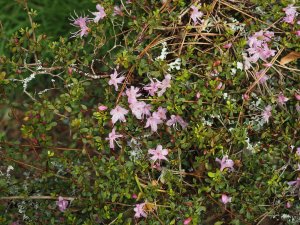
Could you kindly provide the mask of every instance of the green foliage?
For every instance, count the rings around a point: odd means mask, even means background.
[[[279,59],[290,52],[300,50],[299,38],[294,32],[300,29],[300,24],[288,24],[281,21],[288,2],[268,4],[264,1],[240,1],[234,5],[221,1],[205,1],[198,9],[204,13],[202,22],[196,27],[190,17],[190,1],[176,0],[163,4],[159,1],[100,1],[107,15],[97,23],[89,19],[87,36],[69,38],[80,28],[71,26],[69,19],[74,11],[91,16],[97,2],[81,1],[29,1],[28,2],[0,4],[11,13],[0,16],[2,23],[3,52],[0,56],[0,112],[2,116],[0,134],[0,213],[0,224],[11,224],[17,221],[22,224],[180,224],[189,219],[191,224],[253,224],[278,220],[287,224],[296,224],[299,219],[299,185],[287,185],[288,181],[295,181],[299,175],[300,156],[296,148],[300,148],[299,135],[299,61],[295,60],[285,65],[279,65]],[[128,99],[124,93],[129,86],[139,87],[142,95],[137,99],[151,105],[151,113],[162,107],[167,109],[167,120],[158,125],[157,133],[146,127],[147,118],[138,119],[130,112],[125,116],[127,121],[112,123],[110,111],[119,105],[131,111]],[[267,61],[276,60],[272,67],[266,69],[261,59],[246,69],[243,56],[248,48],[248,38],[260,30],[275,31],[275,37],[267,44],[282,55],[271,56]],[[148,94],[143,88],[152,81],[161,81],[171,73],[171,84],[161,96]],[[154,149],[159,145],[168,150],[167,159],[155,164],[150,160],[149,149]],[[126,78],[117,91],[109,84],[110,76],[115,70]],[[114,128],[121,136],[112,150],[107,139]],[[179,122],[172,127],[166,122],[173,115],[180,116],[188,124],[186,128]],[[135,218],[134,207],[145,202],[143,209],[148,217]],[[66,210],[59,211],[56,201],[60,195],[69,203]],[[222,169],[216,160],[228,156],[233,165]],[[264,83],[258,81],[256,74],[264,69],[269,79]],[[271,114],[268,121],[262,116],[269,104]],[[283,105],[277,100],[281,93],[289,99]],[[114,15],[114,5],[123,6],[122,13]],[[223,196],[231,197],[231,201],[225,204]],[[98,106],[106,106],[108,110],[100,110]],[[233,43],[229,49],[223,47],[229,43]]]

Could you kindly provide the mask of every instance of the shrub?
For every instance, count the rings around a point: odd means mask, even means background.
[[[3,128],[0,133],[2,166],[0,179],[1,195],[0,221],[4,224],[171,224],[247,224],[278,223],[299,224],[299,168],[300,152],[299,131],[300,93],[299,80],[300,22],[297,5],[291,5],[287,2],[241,1],[192,1],[116,1],[105,0],[81,14],[75,13],[69,16],[73,27],[71,33],[67,33],[55,41],[47,36],[35,22],[36,13],[25,4],[31,26],[20,29],[9,38],[4,54],[0,56],[0,67],[1,103],[3,107]]]

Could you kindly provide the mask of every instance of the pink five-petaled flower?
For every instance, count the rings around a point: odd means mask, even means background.
[[[158,114],[154,113],[153,112],[152,116],[150,116],[147,120],[145,127],[146,128],[148,128],[150,126],[152,132],[156,132],[158,127],[157,126],[157,125],[162,123],[163,122],[159,116]]]
[[[99,4],[98,5],[97,3],[96,8],[98,11],[99,12],[93,12],[91,13],[95,16],[94,21],[96,23],[100,22],[98,21],[104,18],[105,16],[106,18],[106,14],[103,7]]]
[[[118,105],[113,109],[111,110],[110,115],[112,115],[112,121],[114,125],[118,120],[125,122],[126,122],[125,116],[128,112],[129,111],[124,108]]]
[[[217,161],[220,165],[220,171],[222,171],[226,168],[230,168],[228,169],[232,171],[234,170],[233,165],[234,167],[234,163],[233,160],[229,159],[227,155],[223,156],[222,160],[218,159],[220,158],[216,158],[216,163]]]
[[[222,194],[221,199],[222,203],[225,205],[228,203],[230,203],[232,198],[226,195],[227,194]]]
[[[298,8],[296,7],[295,7],[292,5],[288,5],[287,7],[282,10],[284,11],[286,15],[283,19],[283,21],[287,23],[292,24],[294,23],[295,18],[298,14],[296,9]]]
[[[141,90],[139,88],[132,86],[131,85],[130,89],[128,89],[126,90],[126,94],[128,98],[128,103],[133,104],[137,102],[137,97],[139,97],[142,95],[137,93]]]
[[[190,216],[189,218],[185,219],[183,223],[185,225],[191,224],[189,223],[193,220],[192,219]]]
[[[137,119],[141,119],[145,116],[150,116],[151,114],[150,109],[151,111],[151,105],[147,104],[143,101],[138,101],[134,103],[129,105],[130,109],[131,109],[132,113]]]
[[[141,216],[143,217],[147,217],[147,215],[144,209],[145,205],[145,203],[140,203],[142,204],[136,204],[135,209],[134,207],[135,215],[136,218],[140,218]]]
[[[89,28],[87,26],[88,18],[86,17],[78,17],[78,18],[73,20],[73,25],[80,28],[78,32],[73,33],[72,37],[75,37],[79,35],[80,37],[84,37],[83,36],[88,34],[89,30]]]
[[[195,26],[196,25],[200,22],[199,21],[201,22],[201,18],[203,17],[203,13],[200,11],[199,11],[198,7],[194,6],[191,6],[192,11],[191,14],[191,18],[193,21]]]
[[[118,84],[121,84],[122,82],[125,78],[124,76],[118,77],[119,74],[118,74],[116,69],[114,69],[114,73],[110,75],[109,85],[114,85],[116,91],[118,91]]]
[[[166,155],[168,155],[168,151],[167,149],[163,149],[162,145],[159,145],[155,148],[157,149],[149,149],[147,153],[152,155],[151,158],[154,162],[157,160],[164,160],[168,161],[168,158],[167,160]]]
[[[267,123],[269,122],[269,118],[272,116],[271,110],[272,112],[272,108],[269,104],[268,106],[266,106],[262,113],[263,120]]]
[[[123,137],[123,135],[119,134],[118,134],[115,132],[115,128],[114,127],[111,133],[109,133],[109,137],[105,139],[108,140],[109,140],[110,144],[110,148],[114,149],[114,142],[115,142],[117,138]]]
[[[171,84],[170,84],[172,77],[170,74],[167,74],[164,79],[164,80],[159,83],[158,82],[158,86],[161,90],[158,92],[158,96],[162,96],[163,94],[164,93],[165,93],[167,88],[171,87]]]
[[[152,96],[156,95],[155,94],[158,90],[161,84],[161,82],[160,81],[156,81],[156,82],[151,79],[150,78],[151,83],[144,87],[143,89],[147,91],[148,91],[148,93]]]
[[[176,115],[171,115],[171,119],[166,122],[167,127],[168,126],[172,126],[175,127],[178,122],[184,130],[187,127],[188,123],[183,120],[182,117],[181,117],[178,115],[174,116]]]
[[[299,188],[300,186],[300,177],[298,177],[297,180],[288,182],[288,185],[292,186],[296,186],[294,187]]]
[[[56,201],[56,204],[61,212],[64,212],[68,206],[69,202],[66,200],[64,200],[64,198],[60,196],[58,197],[58,201]]]
[[[155,111],[153,114],[158,117],[162,120],[166,120],[166,116],[167,110],[165,108],[159,107],[156,113]]]
[[[277,101],[279,105],[283,106],[289,99],[287,97],[286,98],[282,92],[280,92],[277,98]]]

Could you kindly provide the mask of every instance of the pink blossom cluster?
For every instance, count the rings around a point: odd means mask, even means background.
[[[139,120],[147,119],[146,120],[145,128],[151,127],[150,128],[152,132],[157,132],[158,126],[166,121],[166,126],[176,126],[177,123],[180,124],[183,129],[187,127],[188,124],[178,115],[171,115],[171,117],[168,121],[166,116],[167,110],[162,107],[158,107],[157,111],[151,112],[152,106],[144,101],[140,101],[138,98],[142,96],[140,88],[132,86],[129,87],[131,88],[127,88],[125,92],[131,113]],[[150,79],[150,84],[144,86],[143,89],[153,96],[157,93],[158,97],[159,96],[166,92],[167,88],[171,88],[171,75],[167,74],[162,81]],[[125,117],[130,111],[126,109],[119,105],[118,105],[109,112],[112,117],[112,123],[114,124],[119,121],[122,122],[127,122]],[[110,75],[109,85],[113,85],[116,91],[118,91],[118,85],[122,83],[125,79],[125,77],[119,75],[116,69],[114,69],[114,73]],[[116,139],[123,136],[116,133],[115,128],[109,135],[109,137],[105,139],[110,141],[110,148],[114,149],[114,142],[116,142]],[[106,108],[101,105],[101,109]]]
[[[93,21],[94,23],[98,23],[100,20],[104,19],[107,15],[104,8],[99,4],[97,4],[96,7],[97,11],[92,13],[94,17],[93,18],[83,17],[81,16],[79,17],[75,14],[77,18],[76,19],[72,18],[73,23],[71,24],[73,25],[79,28],[79,29],[77,32],[73,33],[72,37],[80,36],[81,38],[84,36],[88,35],[88,33],[90,30],[87,25],[88,22]],[[114,11],[113,16],[119,15],[120,16],[124,16],[123,9],[123,7],[118,6],[114,6]],[[131,1],[127,1],[128,4],[132,2]]]
[[[249,47],[247,50],[248,56],[244,55],[244,60],[245,68],[248,69],[251,67],[251,63],[255,63],[260,59],[266,62],[267,59],[275,55],[276,51],[269,48],[269,44],[268,43],[273,39],[271,38],[275,36],[273,32],[265,31],[265,32],[261,30],[262,31],[257,32],[253,35],[249,37],[247,43]]]
[[[146,85],[143,89],[147,91],[148,91],[149,95],[154,96],[156,92],[158,96],[162,96],[166,91],[168,87],[169,89],[171,86],[171,84],[170,83],[172,78],[170,74],[167,74],[163,80],[161,81],[160,81],[156,79],[156,81],[152,81],[154,80],[150,78],[150,84]]]
[[[78,17],[78,18],[73,20],[73,24],[74,26],[79,28],[79,30],[77,32],[73,33],[72,37],[78,36],[78,34],[81,38],[82,37],[88,34],[89,30],[88,26],[87,28],[88,17]]]

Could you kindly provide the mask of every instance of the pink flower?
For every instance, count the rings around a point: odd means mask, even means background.
[[[150,116],[147,120],[145,128],[148,128],[149,126],[151,127],[151,131],[154,132],[156,132],[158,127],[157,126],[157,125],[162,123],[163,122],[159,116],[157,114],[153,113],[152,116]]]
[[[247,50],[249,56],[248,58],[245,54],[243,55],[245,67],[247,69],[249,69],[251,65],[250,63],[255,63],[260,59],[264,60],[264,61],[270,57],[275,55],[276,51],[269,48],[268,43],[274,35],[274,33],[269,31],[263,32],[262,30],[258,32],[248,38],[248,42],[246,43],[250,46]]]
[[[220,90],[222,88],[223,84],[221,81],[216,88],[218,90]]]
[[[141,90],[139,88],[132,86],[131,85],[130,89],[128,89],[126,90],[126,94],[128,98],[128,103],[133,104],[137,102],[137,99],[136,98],[141,96],[142,95],[137,93]]]
[[[295,18],[298,14],[296,9],[298,8],[296,7],[295,7],[292,5],[288,5],[287,7],[282,10],[284,11],[286,15],[283,19],[283,21],[287,23],[292,24],[294,23]]]
[[[222,194],[221,200],[224,205],[227,205],[225,204],[230,203],[232,198],[226,195],[227,194]]]
[[[152,82],[143,88],[144,90],[148,91],[148,93],[152,96],[156,95],[155,94],[158,90],[161,84],[161,82],[159,81],[154,82],[151,78],[150,81]]]
[[[189,223],[193,220],[192,219],[190,216],[189,218],[185,219],[183,223],[185,225],[191,224]]]
[[[296,153],[300,158],[300,147],[297,147]]]
[[[104,18],[105,16],[106,18],[106,14],[103,7],[99,4],[98,5],[97,3],[96,8],[98,11],[99,12],[93,12],[91,13],[95,16],[94,21],[96,23],[100,22],[98,21]]]
[[[262,75],[264,76],[260,78],[259,83],[263,84],[264,83],[270,78],[266,75]],[[262,70],[258,72],[255,74],[255,76],[257,79],[261,76],[264,71],[265,70]]]
[[[79,28],[80,28],[78,32],[73,33],[72,37],[75,37],[79,35],[82,39],[83,36],[88,34],[89,30],[89,28],[87,26],[88,18],[86,17],[78,17],[77,19],[73,19],[73,25]]]
[[[132,198],[135,199],[139,198],[138,197],[136,194],[132,194]]]
[[[220,164],[221,168],[220,166],[220,171],[222,171],[226,168],[230,168],[228,169],[232,171],[234,170],[233,165],[234,167],[234,163],[233,160],[227,158],[229,157],[226,155],[224,156],[223,157],[221,161],[219,158],[216,158],[216,161]]]
[[[247,94],[243,94],[242,97],[243,100],[248,101],[250,98],[251,97]]]
[[[149,149],[147,153],[152,155],[151,158],[154,162],[157,160],[164,160],[168,161],[168,158],[167,160],[166,155],[168,155],[168,151],[167,149],[163,149],[162,146],[163,145],[158,145],[156,149]]]
[[[126,77],[122,76],[118,78],[118,74],[116,70],[117,69],[114,69],[114,73],[110,75],[110,79],[108,84],[110,85],[114,85],[115,89],[115,91],[118,91],[118,84],[121,84],[125,78]]]
[[[296,100],[300,101],[300,94],[298,94],[297,91],[294,95],[296,99]]]
[[[171,119],[166,122],[167,127],[168,126],[172,126],[175,127],[178,122],[184,130],[188,125],[188,123],[183,120],[182,117],[181,117],[178,115],[174,116],[176,115],[171,115]]]
[[[196,94],[196,99],[200,99],[201,95],[200,91],[199,93],[198,91]]]
[[[123,10],[123,7],[121,6],[122,7],[118,6],[114,6],[114,11],[113,15],[115,16],[116,15],[123,16],[124,14],[122,10]]]
[[[277,98],[277,101],[279,105],[283,106],[289,99],[288,98],[284,96],[282,92],[280,92]]]
[[[223,48],[228,49],[232,47],[232,43],[228,43],[224,45],[223,44]]]
[[[142,119],[146,114],[146,116],[150,116],[151,115],[150,108],[151,110],[151,105],[147,104],[143,101],[139,101],[129,105],[130,109],[131,109],[132,113],[137,119]]]
[[[125,116],[128,112],[128,110],[125,110],[127,109],[120,107],[122,106],[117,105],[114,109],[111,110],[110,115],[112,115],[112,121],[114,125],[118,120],[125,122],[126,122]]]
[[[286,208],[291,208],[292,206],[290,202],[287,202],[286,204]]]
[[[167,110],[165,108],[159,107],[157,111],[157,112],[152,113],[156,115],[154,116],[156,116],[162,120],[166,120],[166,116]]]
[[[191,14],[191,18],[193,21],[195,26],[196,25],[199,23],[199,21],[202,22],[201,19],[203,17],[203,13],[200,11],[199,10],[196,6],[191,6],[192,11]]]
[[[98,108],[99,111],[104,111],[108,109],[108,107],[104,105],[100,105]]]
[[[60,211],[63,212],[65,211],[68,206],[69,202],[66,200],[64,200],[64,198],[60,196],[59,197],[57,202],[56,200],[56,205],[58,206]]]
[[[158,87],[161,89],[158,93],[158,96],[162,96],[165,92],[167,88],[171,87],[171,86],[170,82],[172,78],[170,74],[167,74],[162,82],[158,83]]]
[[[111,133],[109,133],[109,137],[105,139],[108,140],[109,140],[110,144],[110,148],[114,149],[114,142],[115,142],[117,138],[123,137],[124,136],[116,133],[115,134],[115,129],[114,127]]]
[[[299,36],[300,38],[300,30],[299,30],[295,32],[297,36]]]
[[[135,209],[134,207],[135,215],[136,218],[140,218],[141,216],[143,217],[147,217],[147,215],[144,209],[145,203],[140,203],[142,204],[136,204]]]
[[[271,110],[272,112],[272,108],[269,104],[268,106],[266,106],[263,112],[262,113],[262,114],[264,121],[268,123],[269,121],[269,119],[272,115]]]
[[[297,180],[288,182],[288,185],[293,186],[297,187],[296,188],[300,187],[300,177],[298,177]]]

